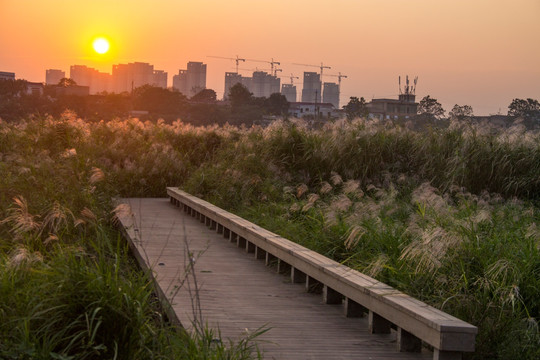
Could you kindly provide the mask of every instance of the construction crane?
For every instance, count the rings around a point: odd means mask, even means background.
[[[347,78],[347,76],[346,75],[342,75],[340,71],[338,74],[339,75],[330,74],[326,76],[338,77],[338,87],[341,88],[341,79],[343,78]]]
[[[277,68],[275,68],[273,74],[275,78],[277,76],[277,72],[281,72],[284,70]]]
[[[271,61],[260,60],[250,59],[246,59],[247,61],[260,62],[269,63],[271,66],[271,74],[274,74],[274,65],[281,65],[280,62],[276,61],[275,62],[273,58],[272,57]]]
[[[219,56],[208,56],[206,57],[217,58],[223,59],[234,60],[236,63],[236,73],[238,73],[238,69],[239,63],[240,61],[245,62],[246,60],[247,59],[239,58],[237,54],[236,58],[223,57]]]
[[[295,79],[299,79],[300,78],[296,76],[296,78],[291,72],[291,76],[289,77],[291,82],[291,86],[292,85],[294,84],[293,80]]]
[[[324,65],[321,61],[320,67],[319,65],[301,64],[297,63],[293,63],[293,65],[305,66],[314,67],[318,67],[320,68],[320,72],[321,80],[322,82],[323,73],[323,69],[331,69],[331,67],[329,66],[324,66]]]

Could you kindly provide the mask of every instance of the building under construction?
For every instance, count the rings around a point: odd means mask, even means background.
[[[187,70],[179,70],[178,74],[173,76],[173,88],[177,90],[186,96],[191,97],[197,94],[202,90],[206,88],[206,81],[207,65],[200,62],[187,62]]]
[[[302,95],[302,102],[313,103],[321,103],[321,78],[319,73],[313,72],[304,72],[303,84]]]
[[[245,77],[235,72],[229,72],[225,73],[225,78],[224,99],[227,99],[230,90],[235,84],[239,83],[246,87],[255,97],[269,97],[271,94],[280,92],[280,78],[263,71],[254,71],[252,77]]]

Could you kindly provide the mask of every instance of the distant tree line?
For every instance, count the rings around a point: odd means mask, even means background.
[[[267,97],[255,97],[244,85],[236,84],[229,90],[227,102],[217,101],[216,91],[209,89],[204,89],[189,99],[178,91],[147,85],[134,89],[132,93],[115,94],[106,92],[94,95],[80,96],[65,92],[55,91],[59,87],[66,88],[78,86],[72,79],[64,78],[56,86],[45,85],[43,95],[27,94],[27,82],[23,80],[0,80],[0,118],[7,122],[25,118],[33,114],[58,116],[67,109],[74,111],[79,116],[89,121],[109,120],[118,117],[127,117],[132,110],[146,110],[148,115],[142,115],[143,119],[156,120],[160,118],[170,121],[178,119],[195,125],[220,124],[251,124],[269,116],[288,116],[290,104],[282,94],[275,93]],[[540,120],[540,104],[538,100],[515,98],[508,107],[508,115],[533,120]],[[437,99],[427,95],[419,101],[417,116],[420,120],[439,120],[445,117],[445,111]],[[367,118],[369,114],[368,104],[364,98],[350,97],[350,101],[342,108],[348,120],[359,117]],[[450,118],[465,119],[474,115],[471,105],[460,105],[456,104],[448,114]]]
[[[0,118],[6,121],[14,121],[26,118],[31,115],[50,116],[57,117],[67,109],[74,111],[80,117],[89,121],[110,120],[114,118],[128,116],[132,110],[145,111],[149,114],[142,115],[142,119],[155,120],[162,118],[169,121],[173,121],[177,119],[197,125],[220,124],[250,124],[262,119],[266,116],[288,116],[289,103],[283,95],[276,93],[267,97],[255,97],[245,87],[240,84],[233,86],[228,94],[229,102],[223,102],[217,101],[217,93],[211,89],[204,89],[189,99],[178,91],[147,85],[134,89],[132,93],[126,93],[117,94],[104,92],[99,94],[83,96],[73,95],[68,92],[55,91],[60,87],[66,88],[78,86],[72,79],[62,79],[57,86],[45,85],[43,95],[27,94],[27,82],[23,80],[0,80]]]

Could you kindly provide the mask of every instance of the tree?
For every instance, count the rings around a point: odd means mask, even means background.
[[[69,78],[63,78],[59,81],[58,86],[63,87],[76,86],[77,84],[73,79]]]
[[[525,100],[515,98],[508,107],[508,115],[511,116],[529,118],[540,118],[540,104],[538,100],[533,99],[529,98]]]
[[[347,120],[351,120],[358,117],[364,118],[368,118],[369,112],[365,99],[362,96],[359,100],[358,97],[350,97],[349,103],[343,107],[346,112]]]
[[[449,113],[449,117],[454,117],[460,119],[464,119],[464,118],[473,116],[473,109],[471,106],[467,105],[460,106],[456,104]]]
[[[445,112],[440,103],[435,98],[431,98],[428,94],[419,103],[417,113],[422,116],[431,117],[431,118],[440,119],[444,116]]]
[[[190,100],[194,102],[198,102],[211,103],[216,101],[217,99],[217,95],[215,91],[211,89],[204,89],[192,96]]]
[[[251,102],[253,97],[251,92],[243,85],[238,83],[230,88],[228,96],[231,102],[232,108],[236,110],[240,107],[244,105],[249,105]]]
[[[133,103],[136,110],[147,110],[151,112],[162,114],[171,114],[178,113],[183,108],[186,101],[186,96],[179,92],[174,92],[167,89],[146,84],[135,89],[133,93]]]
[[[264,106],[267,112],[272,115],[287,115],[289,108],[290,104],[287,100],[285,96],[278,93],[272,93],[269,98],[265,100]]]

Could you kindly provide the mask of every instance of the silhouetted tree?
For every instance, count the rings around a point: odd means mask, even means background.
[[[540,118],[540,104],[538,100],[533,99],[529,98],[525,100],[515,98],[508,107],[508,116],[518,116],[526,118]]]
[[[287,100],[285,96],[279,93],[274,93],[269,96],[265,101],[265,108],[268,113],[274,115],[287,115],[289,108],[290,104]]]
[[[460,119],[464,119],[464,118],[473,116],[473,109],[471,106],[467,105],[460,106],[456,104],[449,113],[449,117],[454,117]]]
[[[230,88],[228,96],[230,100],[233,110],[237,110],[239,108],[244,105],[248,105],[252,102],[253,96],[251,92],[243,85],[238,83]]]
[[[187,100],[186,96],[181,93],[176,91],[172,91],[159,87],[148,85],[144,85],[133,90],[133,104],[135,109],[142,110],[147,110],[147,111],[159,114],[177,114],[185,105]]]
[[[369,111],[367,107],[366,101],[362,96],[360,99],[357,97],[350,97],[348,104],[343,107],[346,112],[347,120],[351,120],[358,117],[367,118],[369,114]]]
[[[417,112],[420,116],[424,116],[439,119],[444,117],[445,112],[440,103],[435,98],[431,98],[428,94],[420,101]]]
[[[65,87],[74,86],[78,84],[73,80],[74,79],[69,78],[61,78],[57,85],[61,87]]]
[[[189,99],[195,102],[205,102],[209,103],[214,102],[217,100],[217,95],[215,91],[211,89],[204,89],[199,92],[193,96]]]

